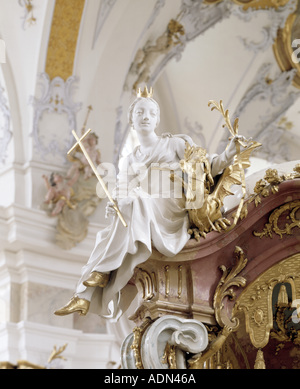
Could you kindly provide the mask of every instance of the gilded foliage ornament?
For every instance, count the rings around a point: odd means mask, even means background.
[[[273,233],[277,234],[281,238],[285,235],[291,235],[293,228],[297,227],[300,228],[300,219],[296,217],[298,212],[300,208],[300,200],[296,200],[298,201],[293,201],[285,204],[274,210],[269,217],[269,222],[265,224],[263,231],[259,232],[255,231],[252,233],[256,236],[261,238],[264,237],[268,237],[273,238]],[[285,219],[290,222],[285,224],[283,228],[279,226],[279,221],[280,217],[284,215],[287,211],[288,213]]]
[[[209,337],[210,343],[204,353],[199,354],[192,356],[188,361],[190,369],[203,369],[205,364],[212,358],[220,359],[222,353],[222,349],[231,334],[239,328],[239,321],[235,314],[237,312],[232,309],[230,314],[226,311],[224,303],[225,298],[229,298],[230,300],[234,300],[236,296],[235,289],[241,287],[245,287],[246,283],[246,279],[238,274],[245,268],[247,261],[243,251],[240,247],[236,246],[235,251],[237,262],[231,269],[225,267],[224,265],[220,266],[220,269],[223,273],[215,291],[213,302],[213,306],[215,311],[215,316],[218,326],[213,327]],[[216,368],[230,368],[230,363],[228,359],[225,364],[217,363]]]
[[[216,289],[214,297],[213,304],[215,311],[215,316],[218,324],[222,327],[226,326],[234,330],[238,328],[239,324],[239,320],[235,317],[229,317],[225,310],[223,301],[227,296],[230,300],[234,300],[236,296],[234,288],[239,287],[245,287],[246,283],[246,279],[238,274],[245,268],[247,263],[247,259],[246,259],[243,251],[240,247],[236,246],[235,250],[235,254],[237,262],[233,268],[229,269],[223,265],[219,267],[223,274],[221,278]]]
[[[272,194],[278,193],[280,184],[286,181],[295,179],[300,178],[300,164],[296,164],[293,170],[293,173],[291,173],[280,175],[276,169],[267,169],[263,178],[256,182],[254,189],[253,188],[254,193],[249,196],[246,200],[242,208],[240,218],[243,219],[248,216],[248,205],[253,201],[256,207],[262,202],[262,198],[268,197]]]

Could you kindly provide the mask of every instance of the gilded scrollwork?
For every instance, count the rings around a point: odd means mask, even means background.
[[[54,361],[61,360],[66,360],[66,359],[62,354],[65,350],[68,344],[64,344],[64,345],[58,348],[55,345],[50,355],[46,364],[42,365],[36,364],[26,360],[18,360],[15,365],[11,363],[6,361],[4,362],[0,362],[0,370],[3,369],[36,369],[34,370],[41,369],[51,369],[55,368],[54,365]]]
[[[228,337],[231,333],[232,332],[232,328],[226,326],[220,331],[219,331],[217,335],[215,333],[214,339],[210,342],[207,350],[203,353],[196,355],[193,356],[188,360],[189,366],[192,369],[203,368],[204,364],[213,356],[216,354],[219,354],[221,349],[225,343]]]
[[[233,330],[237,329],[239,325],[239,321],[235,316],[229,317],[225,310],[223,302],[226,296],[231,300],[235,299],[236,295],[233,287],[245,287],[246,283],[246,279],[238,274],[245,268],[247,262],[243,250],[237,246],[235,250],[235,254],[237,259],[237,263],[232,269],[228,269],[223,264],[220,268],[223,274],[219,282],[214,295],[213,305],[215,310],[215,316],[218,324],[222,327],[228,326],[227,327]]]
[[[224,304],[224,299],[228,296],[230,300],[234,300],[236,295],[234,289],[237,287],[245,287],[246,283],[246,279],[238,274],[245,268],[247,262],[243,250],[237,246],[235,250],[235,255],[237,259],[235,266],[229,269],[224,266],[220,266],[220,268],[223,273],[215,291],[213,305],[215,312],[215,316],[218,326],[212,327],[209,336],[209,344],[205,352],[191,357],[188,361],[190,369],[201,369],[205,368],[212,363],[214,368],[223,369],[231,368],[232,364],[228,358],[223,362],[221,364],[221,357],[224,353],[223,347],[231,334],[239,328],[239,319],[232,314],[230,316],[226,311]],[[212,362],[213,358],[216,361]]]
[[[144,333],[147,328],[151,323],[152,321],[148,318],[146,318],[141,325],[141,326],[134,327],[133,332],[133,341],[131,347],[133,351],[133,353],[135,361],[135,365],[137,369],[144,369],[143,364],[141,356],[141,340]]]
[[[174,345],[170,345],[167,341],[162,361],[163,364],[168,364],[170,370],[171,369],[177,369],[176,356],[176,346]]]
[[[256,207],[261,203],[263,198],[269,197],[272,194],[278,193],[280,184],[286,181],[295,179],[300,178],[300,164],[296,164],[294,168],[292,173],[284,174],[280,175],[276,169],[267,169],[263,178],[256,182],[254,189],[253,188],[254,193],[249,196],[246,200],[241,211],[240,219],[244,219],[248,214],[248,205],[253,202]]]
[[[296,200],[298,201],[293,201],[285,204],[274,210],[269,217],[269,222],[265,224],[264,229],[260,232],[254,231],[253,234],[258,237],[262,238],[263,237],[268,237],[273,238],[273,233],[280,236],[281,238],[285,235],[291,235],[293,228],[297,227],[300,228],[300,218],[297,219],[297,213],[300,208],[300,200]],[[289,213],[286,218],[290,223],[285,223],[284,227],[279,227],[279,221],[280,217],[284,215],[285,213]]]
[[[245,368],[249,370],[250,366],[247,355],[244,349],[241,345],[235,333],[227,327],[224,327],[221,331],[218,326],[209,326],[207,325],[209,344],[207,349],[202,353],[191,356],[188,361],[189,369],[236,369]]]
[[[299,17],[297,14],[297,10],[289,15],[283,28],[278,28],[277,36],[274,42],[273,49],[277,62],[280,68],[283,72],[294,68],[297,71],[294,77],[293,82],[296,87],[300,89],[300,68],[299,61],[292,59],[294,58],[293,53],[294,49],[292,45],[293,40],[298,38],[297,29],[298,24],[299,26]]]

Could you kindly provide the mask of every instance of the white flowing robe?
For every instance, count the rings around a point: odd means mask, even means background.
[[[94,248],[87,263],[82,270],[82,274],[77,286],[76,295],[91,300],[90,310],[102,316],[117,319],[128,302],[121,301],[127,298],[121,292],[131,278],[136,266],[146,261],[151,255],[153,246],[162,254],[169,257],[174,256],[181,251],[190,238],[188,231],[189,224],[188,213],[184,206],[184,198],[175,198],[173,189],[158,198],[156,198],[165,182],[151,181],[151,194],[147,193],[140,184],[140,178],[145,178],[150,173],[150,169],[159,164],[160,168],[164,163],[168,166],[178,162],[183,158],[186,140],[193,146],[191,138],[185,135],[166,135],[159,137],[158,142],[151,155],[142,155],[138,146],[127,158],[124,171],[119,172],[119,187],[121,198],[118,198],[118,206],[127,224],[126,229],[117,215],[113,216],[112,224],[98,232]],[[111,272],[109,283],[105,288],[86,288],[83,283],[93,271],[102,272]],[[127,181],[128,168],[139,179]],[[122,196],[122,191],[128,190],[127,196]],[[86,296],[93,290],[92,296]]]

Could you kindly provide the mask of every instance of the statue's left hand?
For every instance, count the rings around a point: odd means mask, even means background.
[[[249,147],[252,141],[252,138],[247,139],[247,138],[241,135],[237,135],[233,137],[232,137],[229,144],[228,148],[226,150],[226,156],[228,160],[228,161],[233,159],[237,152],[236,147],[236,142],[240,142],[238,143],[244,148],[245,148]]]

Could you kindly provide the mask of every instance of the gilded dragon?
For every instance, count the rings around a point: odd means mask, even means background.
[[[190,228],[189,233],[194,236],[198,241],[200,237],[205,237],[208,232],[227,230],[234,227],[239,219],[246,193],[245,186],[245,179],[244,170],[250,166],[249,158],[254,150],[262,144],[251,140],[246,144],[240,140],[236,140],[237,153],[232,164],[226,168],[215,183],[212,176],[210,164],[207,158],[207,153],[205,149],[201,147],[191,146],[187,143],[183,160],[180,161],[181,170],[186,174],[187,180],[181,179],[186,199],[190,222]],[[230,189],[232,185],[241,185],[243,194],[235,214],[233,222],[223,216],[224,198],[233,194]],[[219,105],[214,101],[210,101],[208,105],[213,105],[212,110],[216,109],[221,112],[225,120],[224,126],[228,128],[232,136],[238,135],[238,117],[235,121],[232,127],[229,117],[228,110],[224,111],[222,100]],[[171,177],[173,180],[179,178],[173,174]],[[240,151],[240,144],[244,149]]]

